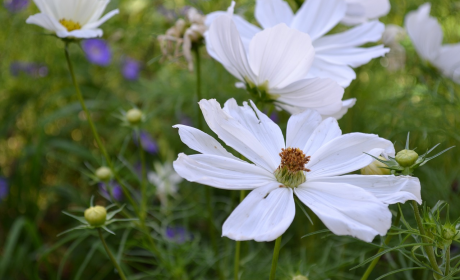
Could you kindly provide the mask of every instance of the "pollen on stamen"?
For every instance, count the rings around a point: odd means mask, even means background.
[[[82,29],[81,28],[81,26],[79,22],[75,22],[71,20],[68,20],[64,18],[58,21],[70,32],[74,30]]]
[[[306,168],[305,169],[305,164],[307,164],[310,160],[310,156],[306,156],[301,149],[297,148],[292,148],[290,147],[286,149],[282,148],[282,150],[279,154],[281,158],[281,161],[280,168],[284,168],[285,167],[291,172],[304,171],[309,172],[310,170]]]

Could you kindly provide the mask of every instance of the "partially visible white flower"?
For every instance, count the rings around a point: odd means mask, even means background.
[[[430,16],[431,3],[425,3],[418,8],[418,10],[408,13],[405,19],[405,23],[408,34],[411,39],[418,54],[425,60],[426,60],[439,69],[446,76],[452,79],[457,83],[460,83],[460,43],[446,45],[442,45],[443,35],[442,29],[436,18]]]
[[[335,118],[324,119],[313,109],[290,117],[287,126],[286,141],[278,126],[252,103],[238,106],[234,99],[229,99],[223,109],[216,100],[201,100],[199,103],[205,119],[211,129],[222,141],[245,157],[249,162],[239,159],[227,151],[219,142],[209,135],[192,127],[177,125],[181,139],[184,143],[199,154],[190,155],[180,154],[174,164],[175,171],[187,180],[223,189],[236,190],[252,190],[248,195],[224,222],[222,235],[237,240],[272,241],[284,233],[293,221],[295,213],[294,194],[317,215],[335,235],[350,235],[370,243],[376,235],[385,235],[391,225],[391,214],[387,205],[412,199],[421,204],[420,183],[417,178],[408,176],[342,175],[361,169],[375,160],[365,153],[378,157],[383,152],[394,153],[394,148],[391,142],[375,135],[359,133],[352,133],[343,135]]]
[[[189,70],[193,72],[193,58],[191,52],[193,42],[194,43],[198,43],[202,40],[207,28],[205,24],[205,16],[201,15],[195,8],[191,7],[186,11],[186,22],[183,18],[176,21],[175,25],[167,30],[166,34],[158,36],[158,38],[163,55],[167,57],[172,51],[175,57],[180,55],[179,48],[182,47],[182,53],[187,61]],[[170,50],[174,48],[174,51]]]
[[[119,13],[118,9],[113,10],[101,17],[107,5],[111,1],[107,0],[34,0],[41,13],[30,16],[25,22],[29,24],[34,24],[42,27],[56,33],[59,38],[87,38],[102,37],[103,31],[97,28],[114,15]]]
[[[147,174],[149,182],[155,186],[156,186],[156,193],[161,202],[162,206],[168,206],[168,196],[175,196],[178,190],[178,185],[183,179],[175,172],[171,163],[166,163],[162,164],[156,161],[154,164],[155,171],[152,171]]]
[[[229,13],[219,15],[212,23],[206,35],[208,52],[217,60],[234,76],[252,90],[257,90],[257,98],[273,100],[275,105],[286,110],[291,113],[297,113],[309,108],[314,108],[324,115],[330,115],[338,113],[342,107],[343,88],[331,79],[325,78],[306,78],[314,58],[314,51],[309,35],[288,27],[284,24],[280,24],[257,33],[250,41],[247,50],[244,46],[236,26],[232,18],[232,8]]]
[[[399,42],[407,35],[405,29],[397,25],[391,24],[385,25],[385,30],[382,36],[382,40],[385,46],[389,47],[390,51],[385,57],[381,59],[382,65],[386,67],[390,71],[395,71],[404,68],[406,59],[406,52],[404,48]]]
[[[347,9],[345,17],[340,22],[347,25],[354,25],[363,23],[372,20],[377,19],[388,14],[390,10],[391,6],[389,0],[345,0],[347,4]]]
[[[377,20],[367,22],[340,33],[325,35],[337,25],[345,16],[347,12],[347,4],[345,0],[306,0],[299,10],[294,14],[287,2],[280,0],[256,0],[255,17],[263,29],[271,28],[278,24],[283,23],[292,28],[300,31],[309,35],[316,53],[310,70],[306,76],[310,78],[317,77],[330,78],[338,82],[341,86],[346,87],[357,77],[352,68],[364,65],[374,58],[382,56],[390,50],[381,45],[365,48],[358,47],[364,44],[380,40],[385,26]],[[234,20],[244,46],[247,51],[251,40],[261,29],[245,20],[240,16],[234,16]],[[206,22],[208,26],[220,15],[226,12],[219,11],[207,15]]]
[[[406,36],[406,32],[405,29],[400,26],[393,24],[388,24],[385,26],[385,30],[382,35],[382,40],[385,46],[390,46],[390,47],[395,44],[399,44],[400,41]]]

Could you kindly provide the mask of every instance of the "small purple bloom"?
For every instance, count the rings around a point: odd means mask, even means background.
[[[269,117],[273,122],[277,123],[279,120],[279,119],[278,115],[276,111],[275,111],[271,113]],[[267,110],[262,111],[267,115],[268,114]]]
[[[165,231],[165,235],[167,239],[173,242],[178,244],[182,244],[192,239],[192,235],[182,226],[168,226]]]
[[[126,80],[137,80],[139,77],[139,73],[141,69],[141,65],[139,61],[132,59],[128,57],[124,60],[122,68],[122,73]]]
[[[108,185],[108,187],[106,183],[100,182],[99,185],[99,190],[102,196],[109,200],[111,200],[111,197],[109,192],[111,189],[113,197],[113,198],[118,201],[121,201],[123,198],[123,193],[121,188],[119,184],[115,182],[111,181]]]
[[[23,10],[28,7],[29,1],[30,0],[4,0],[4,6],[8,11],[13,13],[22,11]]]
[[[9,190],[8,182],[5,177],[0,177],[0,200],[4,199],[8,194]]]
[[[42,64],[36,63],[23,62],[15,61],[17,62],[12,62],[10,65],[10,71],[11,75],[16,77],[23,73],[35,78],[47,76],[48,72],[48,70],[47,66]]]
[[[94,39],[87,39],[82,42],[82,47],[85,53],[87,58],[91,63],[102,66],[106,66],[110,64],[111,60],[111,52],[110,48],[108,44],[105,40],[96,38]]]
[[[144,131],[140,131],[140,140],[142,148],[147,152],[151,154],[156,154],[158,151],[158,146],[157,144],[148,132]],[[136,133],[133,134],[133,139],[135,144],[138,145],[138,139]]]

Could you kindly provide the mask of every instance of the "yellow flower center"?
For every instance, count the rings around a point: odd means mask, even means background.
[[[306,156],[301,149],[297,148],[292,148],[290,147],[286,149],[283,148],[280,154],[281,159],[281,163],[274,173],[277,180],[281,183],[286,187],[295,188],[306,181],[306,177],[304,172],[309,172],[309,169],[305,168],[305,164],[307,164],[310,160],[310,156]]]
[[[72,21],[73,20],[68,20],[64,18],[59,21],[69,32],[76,30],[81,29],[81,27],[80,23]]]

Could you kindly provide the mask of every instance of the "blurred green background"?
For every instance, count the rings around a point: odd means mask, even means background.
[[[44,29],[24,23],[28,16],[39,12],[32,2],[24,10],[13,13],[1,6],[0,53],[0,176],[7,180],[9,191],[0,201],[0,279],[114,279],[113,269],[94,232],[82,232],[56,237],[58,233],[76,225],[75,221],[60,212],[87,207],[92,194],[99,204],[108,204],[98,192],[98,187],[82,174],[89,171],[84,163],[97,167],[103,163],[75,94],[64,57],[64,43],[50,36],[44,36]],[[112,158],[135,165],[140,160],[129,129],[121,127],[116,115],[136,105],[147,113],[147,122],[142,126],[158,144],[158,154],[148,155],[148,168],[153,169],[153,162],[172,162],[179,152],[192,153],[180,140],[172,125],[191,121],[193,126],[198,126],[194,73],[190,72],[184,59],[163,60],[156,36],[164,33],[180,17],[183,6],[194,6],[204,14],[228,8],[229,1],[131,0],[112,0],[107,11],[118,7],[121,12],[103,25],[104,36],[111,48],[112,58],[110,65],[104,67],[91,64],[77,45],[72,45],[71,54],[79,83],[96,124]],[[418,57],[409,39],[402,40],[407,55],[405,68],[390,72],[380,58],[356,69],[357,78],[346,90],[346,98],[357,97],[357,103],[339,122],[344,133],[353,132],[375,133],[396,143],[397,150],[402,149],[407,132],[411,131],[411,144],[419,153],[441,142],[437,151],[460,144],[460,86],[434,72]],[[159,201],[152,195],[150,211],[151,226],[157,233],[157,240],[165,249],[167,264],[159,267],[157,260],[143,250],[136,231],[125,226],[115,227],[117,235],[107,239],[116,253],[121,243],[127,249],[119,253],[125,268],[139,279],[216,279],[216,260],[213,256],[206,220],[205,187],[183,182],[176,198],[171,200],[167,210],[160,210]],[[349,269],[374,253],[375,247],[353,239],[322,234],[301,239],[304,235],[323,228],[318,219],[313,227],[298,208],[295,220],[284,236],[278,270],[279,279],[290,279],[297,274],[308,275],[309,279],[359,279],[364,269]],[[450,213],[452,219],[459,217],[460,148],[455,148],[419,169],[416,174],[422,182],[422,196],[429,206],[443,199],[451,204]],[[236,80],[202,48],[203,98],[216,98],[221,104],[233,96],[239,103],[249,98],[245,92],[232,86]],[[242,242],[241,279],[266,279],[271,261],[272,243]],[[460,1],[432,0],[432,13],[444,27],[444,43],[460,42]],[[214,190],[212,199],[217,231],[239,200],[239,192]],[[405,14],[425,2],[417,0],[393,0],[390,15],[380,18],[382,22],[403,26]],[[232,279],[234,241],[219,237],[220,264],[225,272],[225,279]],[[381,260],[373,275],[377,276],[411,264],[397,253]],[[139,79],[130,82],[123,77],[121,70],[123,60],[126,55],[140,61],[142,66]],[[165,229],[171,225],[184,227],[193,237],[185,243],[172,242],[165,237]],[[13,73],[11,65],[18,62],[35,63],[47,68],[47,72]],[[253,15],[254,1],[240,0],[235,11],[255,23]],[[425,273],[414,271],[394,275],[386,279],[428,279]],[[285,128],[288,114],[282,112],[278,115],[280,127]],[[297,7],[294,1],[290,1],[291,7]]]

